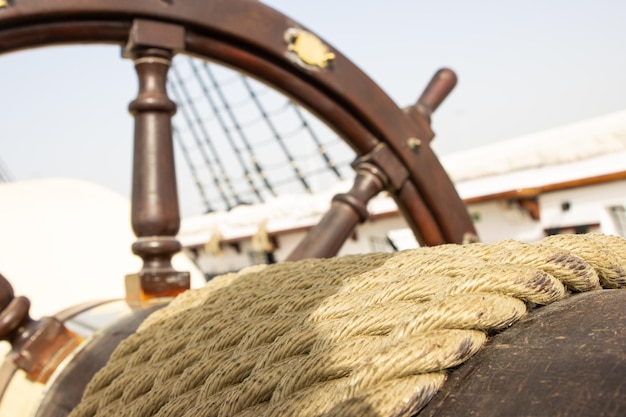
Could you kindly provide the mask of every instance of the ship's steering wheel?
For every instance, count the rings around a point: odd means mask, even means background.
[[[350,192],[335,197],[331,210],[290,255],[290,259],[334,256],[357,223],[367,218],[366,203],[383,188],[390,191],[420,243],[428,245],[462,241],[475,233],[471,220],[453,185],[429,146],[432,136],[429,116],[455,84],[454,74],[448,70],[440,71],[415,106],[403,111],[370,79],[344,56],[296,22],[259,2],[238,1],[98,0],[15,0],[6,2],[0,10],[0,53],[47,45],[75,43],[105,43],[125,46],[125,54],[134,60],[138,72],[141,92],[130,108],[136,119],[135,170],[133,185],[133,227],[140,240],[134,250],[148,262],[153,260],[147,252],[158,250],[165,252],[177,250],[178,246],[165,238],[157,242],[148,236],[173,237],[178,230],[178,209],[173,165],[161,164],[157,171],[150,161],[155,152],[171,160],[171,131],[170,118],[176,108],[168,98],[163,85],[172,54],[184,53],[221,63],[263,81],[306,107],[332,127],[354,150],[359,158],[355,165],[357,172],[356,183]]]

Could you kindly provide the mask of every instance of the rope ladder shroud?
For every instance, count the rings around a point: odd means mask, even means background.
[[[149,417],[278,416],[410,416],[425,406],[446,380],[446,370],[464,362],[482,347],[490,334],[504,330],[522,318],[530,308],[555,302],[576,292],[626,287],[626,239],[598,234],[552,236],[534,244],[506,241],[491,244],[445,245],[391,253],[379,253],[256,266],[212,279],[204,288],[185,292],[164,308],[150,315],[136,332],[119,345],[104,368],[89,382],[82,401],[69,417],[118,416]]]
[[[167,86],[178,105],[179,115],[174,118],[175,138],[194,180],[205,211],[229,210],[238,205],[265,201],[269,198],[298,191],[312,193],[325,189],[337,179],[343,180],[353,176],[350,165],[356,155],[331,129],[286,96],[238,72],[189,56],[177,56],[171,68],[171,78]],[[206,195],[217,194],[217,202],[208,202]]]

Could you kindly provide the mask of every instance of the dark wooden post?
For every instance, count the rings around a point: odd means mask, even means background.
[[[189,273],[176,271],[171,264],[171,257],[182,248],[176,237],[180,224],[180,219],[174,160],[171,118],[176,110],[176,105],[167,95],[166,86],[167,74],[174,52],[184,49],[184,29],[176,25],[138,19],[134,21],[128,44],[123,54],[134,61],[139,80],[139,92],[137,98],[128,107],[135,120],[132,201],[132,227],[138,239],[132,246],[132,251],[143,259],[143,268],[137,273],[126,276],[127,299],[131,305],[144,305],[156,300],[175,296],[190,287]]]
[[[408,176],[407,172],[387,147],[380,143],[368,154],[356,160],[353,166],[357,174],[352,188],[346,193],[333,196],[331,207],[318,224],[311,229],[295,249],[290,254],[286,260],[293,261],[309,258],[326,258],[336,256],[342,245],[353,232],[357,225],[366,221],[368,217],[367,203],[382,190],[391,187],[399,190]],[[381,167],[387,167],[386,171]]]
[[[318,224],[313,228],[290,254],[287,260],[292,261],[309,258],[326,258],[335,256],[348,237],[352,234],[357,224],[364,222],[368,217],[367,202],[386,187],[386,176],[376,166],[366,163],[356,165],[356,177],[353,186],[349,192],[333,196],[331,207]]]

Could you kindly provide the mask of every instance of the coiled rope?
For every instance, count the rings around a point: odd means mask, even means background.
[[[494,244],[447,245],[388,254],[378,253],[256,267],[213,279],[204,289],[188,291],[148,318],[134,334],[120,344],[106,365],[91,381],[80,404],[70,417],[117,416],[147,417],[277,416],[409,416],[424,406],[446,380],[446,369],[461,364],[480,349],[489,334],[507,328],[524,316],[530,307],[552,303],[574,292],[626,287],[626,241],[618,237],[590,234],[551,236],[533,245],[508,240]]]

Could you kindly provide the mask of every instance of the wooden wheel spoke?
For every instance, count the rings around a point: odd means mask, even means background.
[[[176,237],[180,224],[180,219],[176,180],[171,119],[176,110],[176,105],[167,95],[166,87],[167,75],[174,52],[184,48],[184,29],[177,25],[135,19],[124,54],[134,61],[139,81],[139,92],[137,98],[128,107],[135,120],[132,207],[132,227],[138,239],[132,246],[132,251],[143,259],[143,265],[140,272],[126,276],[127,300],[134,305],[140,305],[163,298],[172,297],[190,288],[190,272],[178,272],[172,266],[170,258],[182,248]]]

